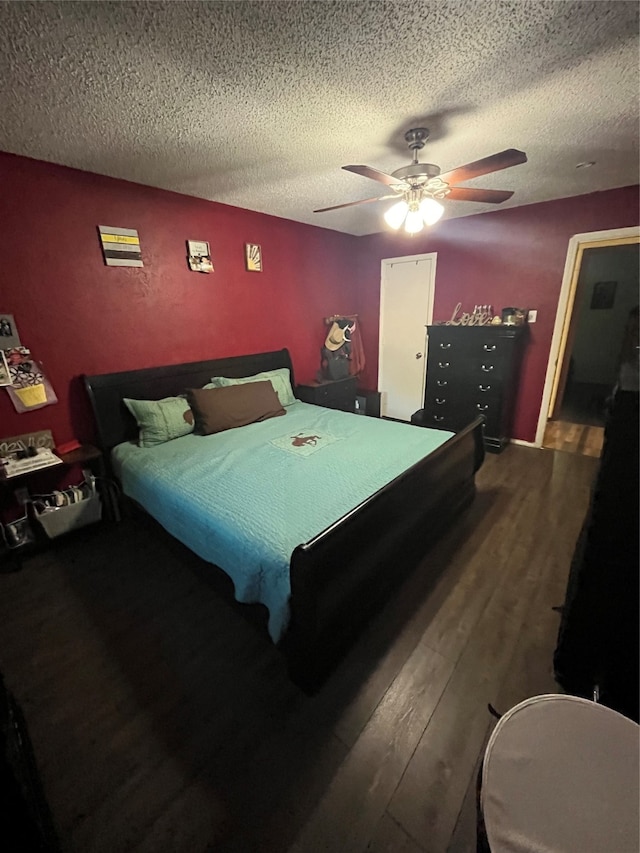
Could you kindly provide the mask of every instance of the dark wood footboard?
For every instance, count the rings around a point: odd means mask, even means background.
[[[292,679],[307,691],[315,691],[365,623],[423,557],[437,538],[473,499],[475,492],[474,476],[483,461],[482,419],[478,419],[310,541],[297,547],[291,558],[291,621],[289,629],[281,644],[287,658]]]

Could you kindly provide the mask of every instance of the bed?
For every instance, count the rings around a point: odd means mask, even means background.
[[[208,436],[186,435],[152,448],[136,447],[137,425],[122,400],[158,400],[206,385],[213,376],[244,377],[285,367],[295,388],[290,352],[285,350],[111,374],[85,377],[102,450],[125,494],[149,512],[161,525],[207,562],[220,567],[232,578],[237,600],[263,603],[268,611],[268,634],[285,654],[292,679],[308,692],[317,689],[365,623],[423,557],[431,544],[474,498],[474,476],[483,459],[481,418],[455,435],[325,409],[294,400],[286,409],[286,415]]]

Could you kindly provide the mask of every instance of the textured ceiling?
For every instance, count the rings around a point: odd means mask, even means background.
[[[340,169],[343,164],[364,163],[389,172],[410,162],[402,135],[407,128],[425,124],[433,133],[420,158],[440,165],[443,171],[512,146],[528,152],[529,163],[472,181],[469,185],[516,190],[506,207],[638,183],[638,4],[634,2],[587,2],[464,0],[457,2],[310,2],[113,2],[0,2],[0,149],[356,234],[381,231],[384,202],[316,215],[312,209],[382,194],[386,187]],[[448,201],[446,216],[454,217],[487,210],[489,206]],[[575,170],[576,163],[595,159],[594,168]]]

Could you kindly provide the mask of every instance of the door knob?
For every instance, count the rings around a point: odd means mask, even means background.
[[[416,352],[415,358],[418,360],[423,357],[423,353],[419,352],[417,354]]]

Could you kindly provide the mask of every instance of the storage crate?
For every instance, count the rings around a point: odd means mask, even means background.
[[[76,503],[39,512],[34,509],[35,517],[49,538],[55,538],[70,531],[101,520],[102,507],[99,495],[97,493]]]

